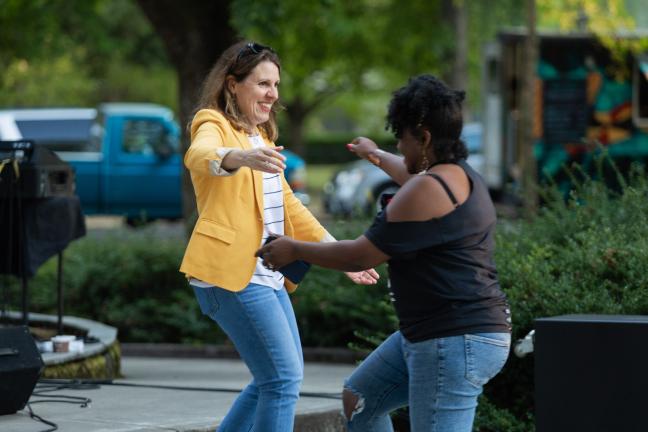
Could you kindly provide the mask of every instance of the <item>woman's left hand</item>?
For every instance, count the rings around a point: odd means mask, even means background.
[[[255,256],[262,258],[264,266],[271,270],[274,270],[282,267],[296,260],[294,242],[290,237],[271,234],[275,239],[267,243],[255,252]]]
[[[374,268],[358,272],[345,272],[345,275],[352,281],[357,284],[362,285],[372,285],[378,283],[379,275]]]

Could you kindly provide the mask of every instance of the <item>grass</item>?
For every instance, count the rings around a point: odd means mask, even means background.
[[[322,199],[324,186],[332,177],[335,172],[343,166],[343,164],[308,164],[307,169],[307,189],[311,199],[309,206],[309,209],[315,216],[319,220],[323,223],[331,218],[324,210]]]
[[[343,166],[343,164],[309,164],[307,167],[307,188],[310,193],[320,193],[325,185],[332,177],[335,172]]]

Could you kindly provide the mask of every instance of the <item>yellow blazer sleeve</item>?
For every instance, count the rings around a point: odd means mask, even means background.
[[[317,242],[321,241],[327,233],[325,229],[305,206],[294,195],[284,176],[282,176],[283,189],[284,193],[284,210],[292,229],[292,237],[298,240]]]
[[[196,113],[191,125],[191,144],[186,153],[184,159],[185,166],[192,172],[196,174],[207,175],[214,175],[220,168],[220,164],[230,148],[237,147],[237,141],[233,139],[231,127],[223,115],[214,110],[204,109]]]

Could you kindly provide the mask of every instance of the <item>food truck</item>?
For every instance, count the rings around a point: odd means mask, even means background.
[[[628,173],[631,163],[648,163],[648,52],[622,55],[620,60],[592,34],[539,32],[537,65],[533,83],[534,87],[533,150],[539,183],[550,179],[564,189],[569,187],[570,178],[564,167],[577,162],[586,174],[596,178],[601,174],[608,180],[616,178],[611,164],[596,164],[602,158],[598,157],[604,149],[621,173]],[[524,134],[521,125],[521,115],[526,34],[525,30],[507,30],[499,33],[495,42],[488,44],[484,50],[483,89],[483,124],[484,178],[492,191],[502,191],[507,185],[519,183],[521,174],[517,163]],[[616,36],[622,39],[648,41],[648,32],[635,32]]]

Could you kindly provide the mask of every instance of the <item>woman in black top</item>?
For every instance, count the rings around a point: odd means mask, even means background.
[[[477,400],[484,384],[501,370],[509,353],[511,324],[508,303],[499,286],[493,257],[494,247],[495,211],[484,182],[466,161],[467,151],[460,137],[463,124],[461,106],[465,93],[452,90],[434,76],[423,75],[410,80],[408,84],[394,93],[388,109],[387,124],[398,139],[398,148],[403,157],[381,151],[372,140],[360,137],[347,146],[350,150],[380,167],[402,186],[364,235],[356,239],[324,244],[300,242],[282,236],[257,252],[267,264],[278,268],[299,258],[324,267],[348,271],[365,270],[388,260],[390,286],[401,328],[384,341],[354,372],[344,385],[343,402],[350,431],[391,431],[389,411],[409,404],[411,431],[471,431]]]

